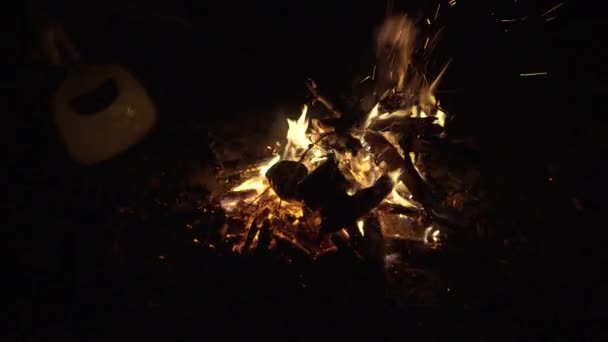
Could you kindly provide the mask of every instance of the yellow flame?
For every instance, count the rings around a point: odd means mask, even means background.
[[[261,168],[260,173],[261,176],[265,176],[266,172],[280,160],[280,156],[278,155],[277,155],[274,157],[266,164]]]
[[[386,197],[385,202],[391,204],[399,205],[408,208],[419,208],[409,200],[403,198],[394,188],[391,193]]]
[[[402,117],[407,117],[409,116],[416,117],[414,113],[416,109],[415,105],[414,107],[407,109],[400,109],[393,112],[388,112],[380,113],[379,104],[377,104],[369,113],[365,123],[364,128],[369,128],[370,125],[375,122],[390,119]]]
[[[365,128],[368,128],[371,123],[379,116],[379,103],[377,103],[372,109],[368,115],[367,120],[366,118]]]
[[[438,109],[436,113],[436,118],[437,124],[441,126],[441,127],[445,127],[446,113],[439,109]]]
[[[389,177],[391,178],[393,185],[396,185],[399,181],[402,171],[399,169],[396,170],[391,172],[389,172]]]
[[[425,229],[423,237],[423,242],[428,243],[429,241],[429,237],[432,231],[433,227],[431,226],[430,226]]]
[[[364,236],[364,221],[363,219],[356,221],[358,229],[362,236]]]
[[[423,241],[425,244],[432,243],[436,243],[440,242],[441,238],[440,234],[441,234],[440,230],[435,228],[431,225],[425,229],[423,237]]]
[[[306,134],[307,128],[308,130],[309,121],[307,117],[307,113],[308,107],[304,104],[302,112],[300,116],[297,121],[287,119],[288,126],[287,139],[289,144],[296,148],[306,148],[309,144],[309,140]]]
[[[263,178],[259,178],[255,177],[257,178],[252,178],[247,180],[241,184],[236,187],[231,190],[233,191],[243,191],[256,189],[260,188],[264,186],[264,180]]]
[[[438,242],[439,240],[439,236],[440,232],[441,231],[437,230],[432,233],[432,238],[433,242]]]

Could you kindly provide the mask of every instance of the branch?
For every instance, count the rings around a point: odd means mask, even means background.
[[[305,84],[307,88],[311,93],[315,99],[316,100],[322,103],[333,115],[338,118],[342,116],[342,114],[337,110],[335,108],[331,102],[330,102],[321,95],[319,93],[317,89],[316,83],[311,79],[309,79]]]

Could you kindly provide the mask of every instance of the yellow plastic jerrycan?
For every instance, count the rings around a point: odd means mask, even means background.
[[[64,143],[72,158],[81,164],[90,165],[113,158],[139,142],[152,130],[157,121],[157,110],[143,86],[125,69],[118,65],[85,65],[69,71],[66,78],[56,91],[51,101],[51,105],[54,116],[54,120]],[[105,94],[105,98],[87,105],[86,98],[93,96],[100,91]]]

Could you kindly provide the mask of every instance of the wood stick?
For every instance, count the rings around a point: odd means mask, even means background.
[[[305,84],[308,90],[309,90],[316,100],[323,104],[333,115],[333,116],[337,118],[342,116],[342,114],[337,110],[335,108],[331,102],[330,102],[321,95],[320,94],[317,89],[316,83],[311,79],[309,79]]]

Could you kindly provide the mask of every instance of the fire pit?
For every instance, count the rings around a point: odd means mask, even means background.
[[[361,256],[385,259],[381,239],[406,239],[421,242],[438,248],[455,226],[465,225],[427,181],[430,174],[427,155],[448,154],[459,146],[448,140],[444,130],[447,116],[434,94],[449,62],[429,81],[424,70],[425,60],[428,56],[429,40],[420,45],[416,40],[417,33],[411,21],[405,16],[389,17],[380,29],[377,38],[377,62],[371,73],[360,82],[361,96],[336,104],[323,96],[321,90],[314,81],[308,80],[306,85],[312,96],[312,101],[304,106],[298,120],[287,119],[286,140],[267,147],[268,159],[237,168],[220,165],[218,178],[225,186],[211,195],[212,200],[206,209],[225,217],[219,233],[234,252],[243,254],[262,253],[284,243],[290,244],[313,259],[342,247],[354,248]]]

